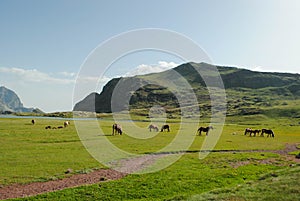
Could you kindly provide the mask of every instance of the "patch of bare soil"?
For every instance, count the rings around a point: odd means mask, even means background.
[[[274,153],[280,154],[281,155],[285,157],[286,159],[287,160],[292,161],[298,163],[300,162],[300,159],[295,157],[294,155],[291,155],[288,153],[293,152],[299,150],[300,153],[300,151],[297,147],[300,145],[298,144],[286,144],[286,145],[285,149],[272,151]]]
[[[248,151],[246,150],[242,152],[269,152],[273,153],[280,154],[283,159],[269,158],[268,158],[261,160],[250,159],[246,161],[240,161],[234,162],[230,164],[233,168],[237,168],[241,166],[247,165],[253,163],[267,164],[271,164],[281,166],[287,165],[288,163],[287,164],[288,161],[296,163],[300,163],[300,159],[297,158],[293,155],[288,154],[291,152],[293,152],[299,150],[297,147],[299,145],[295,144],[286,144],[285,148],[281,150],[250,150]],[[282,161],[284,160],[285,162]]]
[[[283,155],[287,155],[291,152],[293,152],[299,150],[297,147],[299,144],[286,144],[286,145],[285,149],[272,151],[274,153],[280,154]]]
[[[125,173],[129,174],[133,173],[137,173],[142,170],[148,167],[156,161],[158,159],[169,155],[171,154],[167,154],[163,153],[165,154],[150,154],[137,157],[133,158],[123,159],[120,160],[115,162],[111,162],[110,165],[114,170]]]

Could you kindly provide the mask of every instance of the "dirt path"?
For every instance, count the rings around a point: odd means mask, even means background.
[[[114,180],[119,179],[125,176],[125,174],[120,172],[108,169],[102,169],[86,174],[78,174],[62,179],[44,182],[35,182],[27,184],[15,184],[7,186],[0,188],[0,199],[17,198],[30,196],[63,189],[83,185],[92,184],[109,180]]]
[[[147,167],[155,162],[159,158],[166,156],[166,154],[159,154],[157,155],[151,154],[140,157],[127,159],[123,159],[117,162],[113,162],[111,165],[113,166],[115,170],[111,169],[104,169],[96,170],[90,173],[84,174],[76,174],[66,178],[57,180],[42,182],[35,182],[27,184],[13,184],[8,186],[0,187],[0,199],[17,198],[31,196],[48,192],[50,192],[78,186],[97,183],[112,180],[116,180],[121,178],[131,173],[139,171]]]
[[[0,187],[0,199],[17,198],[31,196],[48,192],[55,191],[78,186],[97,183],[106,181],[119,179],[129,174],[143,169],[154,163],[158,158],[161,158],[171,154],[178,154],[178,151],[173,153],[150,154],[142,157],[121,160],[116,163],[117,167],[115,169],[117,170],[107,169],[103,169],[94,171],[90,173],[84,174],[78,174],[62,179],[52,181],[42,182],[35,182],[27,184],[13,184],[8,186]],[[283,156],[288,160],[291,160],[295,162],[300,162],[300,160],[295,158],[295,156],[288,155],[288,153],[298,150],[296,144],[287,144],[284,150],[279,150],[239,150],[216,150],[212,152],[233,152],[231,153],[240,152],[270,152],[279,154]],[[192,153],[187,151],[186,153]]]
[[[157,159],[162,158],[171,154],[161,153],[163,154],[149,154],[134,158],[122,159],[116,162],[113,162],[110,164],[113,168],[114,170],[128,174],[134,173],[144,169],[145,168],[146,168],[153,164]]]

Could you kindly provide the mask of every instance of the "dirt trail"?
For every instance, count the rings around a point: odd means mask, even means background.
[[[119,179],[125,176],[125,174],[114,170],[108,169],[100,169],[102,170],[97,170],[90,173],[84,174],[78,174],[62,179],[44,182],[35,182],[27,184],[14,184],[0,188],[0,199],[17,198],[30,196],[44,193],[63,189],[83,185],[92,184],[109,180],[114,180]]]
[[[136,173],[152,165],[157,159],[170,155],[171,153],[169,154],[163,153],[161,154],[149,154],[134,158],[122,159],[118,161],[110,163],[111,167],[113,167],[114,170],[128,174],[135,173]]]
[[[119,161],[110,163],[115,170],[111,169],[104,169],[96,170],[90,173],[84,174],[76,174],[69,177],[57,180],[42,182],[35,182],[27,184],[13,184],[8,186],[0,187],[0,199],[17,198],[31,196],[48,192],[50,192],[78,186],[97,183],[112,180],[116,180],[121,178],[131,173],[137,172],[145,168],[154,163],[157,159],[162,157],[167,154],[160,154],[156,155],[150,154],[139,157],[127,159],[123,159]]]
[[[131,173],[136,172],[145,168],[154,163],[158,159],[166,156],[172,154],[178,154],[178,151],[173,153],[169,153],[153,154],[145,155],[141,157],[126,159],[121,160],[111,165],[117,165],[116,170],[108,169],[104,169],[96,170],[90,173],[84,174],[78,174],[62,179],[52,181],[42,182],[35,182],[27,184],[13,184],[8,186],[0,187],[0,199],[17,198],[31,196],[48,192],[50,192],[78,186],[97,183],[106,181],[119,179]],[[234,153],[239,152],[270,152],[279,154],[287,158],[287,160],[291,160],[298,163],[300,159],[297,159],[293,156],[288,155],[288,153],[298,150],[296,144],[287,144],[284,150],[279,150],[216,150],[212,152],[230,152]],[[194,153],[188,151],[185,153]]]

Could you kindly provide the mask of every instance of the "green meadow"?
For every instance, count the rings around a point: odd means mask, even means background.
[[[271,200],[283,200],[297,200],[300,195],[300,189],[293,187],[300,184],[299,173],[299,162],[288,160],[281,155],[270,151],[284,149],[287,143],[293,144],[300,143],[300,118],[272,118],[262,115],[250,115],[252,116],[227,117],[225,124],[210,131],[209,136],[213,136],[221,133],[213,152],[203,159],[199,159],[199,152],[206,138],[205,134],[196,137],[196,130],[191,125],[195,125],[195,121],[181,123],[178,119],[167,122],[171,128],[170,132],[150,133],[147,128],[149,122],[144,119],[140,118],[133,122],[125,121],[121,122],[124,131],[123,135],[111,136],[113,122],[111,118],[99,120],[80,120],[83,125],[78,136],[74,120],[69,127],[61,129],[44,129],[49,125],[57,127],[63,125],[63,120],[49,119],[36,119],[36,125],[31,125],[30,119],[16,118],[0,118],[0,185],[4,186],[16,183],[26,183],[42,181],[54,180],[70,176],[64,172],[69,168],[74,170],[73,174],[84,174],[99,168],[108,168],[94,159],[84,147],[88,141],[105,139],[120,149],[135,154],[159,153],[176,139],[179,130],[182,136],[178,146],[170,146],[167,153],[187,152],[177,161],[166,168],[156,172],[145,174],[130,174],[119,180],[110,181],[53,192],[26,198],[20,198],[14,200]],[[249,127],[254,129],[271,128],[275,133],[275,138],[262,137],[258,136],[254,137],[244,136],[244,130]],[[189,147],[185,147],[184,137],[192,140]],[[204,119],[200,121],[200,125],[207,126],[209,121]],[[278,198],[274,197],[273,189],[277,190]],[[100,130],[92,127],[95,123],[99,126]],[[155,161],[159,165],[165,158]],[[300,152],[289,153],[293,157]],[[156,122],[160,127],[163,123]],[[284,196],[287,192],[289,196]]]

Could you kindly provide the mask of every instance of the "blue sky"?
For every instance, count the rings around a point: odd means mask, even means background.
[[[206,51],[214,64],[241,67],[254,70],[300,73],[300,37],[300,1],[294,0],[223,0],[212,0],[208,1],[194,0],[183,1],[175,0],[152,1],[138,0],[113,1],[71,0],[28,0],[24,1],[16,0],[0,0],[0,84],[14,90],[20,97],[26,107],[37,107],[47,112],[72,110],[73,105],[72,94],[77,73],[89,53],[100,44],[112,37],[130,30],[148,28],[160,28],[178,32],[193,40]],[[169,55],[145,53],[130,57],[119,62],[114,65],[115,70],[108,72],[106,79],[135,71],[137,67],[149,68],[172,67],[172,62],[176,64],[180,63],[179,59]]]

